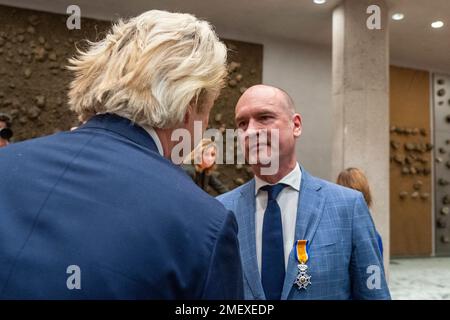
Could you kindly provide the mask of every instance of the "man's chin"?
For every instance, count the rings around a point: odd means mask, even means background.
[[[247,163],[248,163],[251,165],[253,165],[261,167],[269,167],[273,161],[272,157],[268,156],[261,157],[257,156],[255,157],[257,158],[250,157],[246,159]]]

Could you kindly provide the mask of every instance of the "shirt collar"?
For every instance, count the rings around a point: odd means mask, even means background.
[[[300,191],[301,175],[302,174],[298,163],[297,161],[295,168],[288,174],[281,179],[277,184],[279,183],[283,183],[289,186],[298,192]],[[270,185],[271,184],[263,180],[255,175],[255,195],[257,194],[260,188],[266,185]]]
[[[161,142],[154,128],[147,126],[142,126],[145,131],[149,134],[154,141],[157,147],[159,153],[163,156],[164,156],[163,149]]]

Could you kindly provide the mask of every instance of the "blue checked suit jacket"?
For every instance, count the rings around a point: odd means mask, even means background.
[[[304,239],[309,240],[310,246],[308,265],[312,283],[307,288],[299,290],[295,283],[298,270],[294,249],[290,253],[281,300],[310,299],[328,299],[332,300],[349,299],[391,299],[385,278],[383,263],[377,240],[376,230],[362,194],[356,191],[330,183],[312,176],[301,167],[302,174],[296,223],[295,240]],[[252,180],[236,189],[218,197],[225,207],[235,213],[239,228],[238,235],[244,274],[244,291],[246,299],[265,299],[257,264],[255,236],[255,180]]]

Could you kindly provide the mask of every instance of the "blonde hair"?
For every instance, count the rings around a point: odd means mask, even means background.
[[[210,139],[202,139],[194,149],[194,150],[187,155],[183,162],[185,164],[200,164],[202,161],[202,159],[204,152],[211,148],[213,148],[217,151],[217,146],[215,142]],[[204,170],[208,173],[212,171],[216,168],[216,164],[212,165],[214,166]]]
[[[360,169],[356,168],[347,168],[339,174],[337,180],[337,184],[359,191],[363,194],[368,207],[371,207],[372,203],[372,198],[368,181],[365,175]]]
[[[155,10],[151,10],[127,21],[119,20],[103,40],[96,42],[88,42],[89,48],[85,51],[78,50],[78,56],[71,59],[69,69],[75,72],[75,79],[70,83],[69,100],[70,109],[79,115],[80,121],[85,121],[97,113],[114,113],[129,119],[138,124],[161,128],[170,128],[182,122],[190,103],[199,112],[203,112],[201,102],[206,95],[217,95],[223,86],[226,73],[226,47],[219,39],[208,22],[199,20],[192,15]]]

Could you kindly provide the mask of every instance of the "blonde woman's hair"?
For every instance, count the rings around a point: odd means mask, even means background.
[[[202,139],[197,145],[186,157],[183,162],[185,164],[200,164],[202,161],[202,159],[204,152],[211,148],[213,148],[217,151],[217,146],[215,142],[210,139]],[[207,172],[213,171],[216,167],[216,163],[210,168],[206,169]]]
[[[97,113],[113,113],[129,119],[138,124],[159,128],[171,128],[182,122],[190,104],[195,108],[197,112],[202,112],[202,100],[208,96],[218,94],[223,86],[226,73],[226,61],[227,53],[225,45],[220,41],[208,22],[199,20],[192,15],[155,10],[151,10],[127,21],[119,20],[103,40],[96,42],[88,42],[89,46],[85,52],[78,49],[78,56],[71,59],[69,69],[74,71],[75,77],[70,85],[69,98],[70,109],[79,115],[80,121],[85,121]]]
[[[337,184],[359,191],[363,194],[368,207],[370,208],[372,204],[372,198],[368,181],[364,173],[360,169],[356,168],[347,168],[339,174],[337,180]]]

